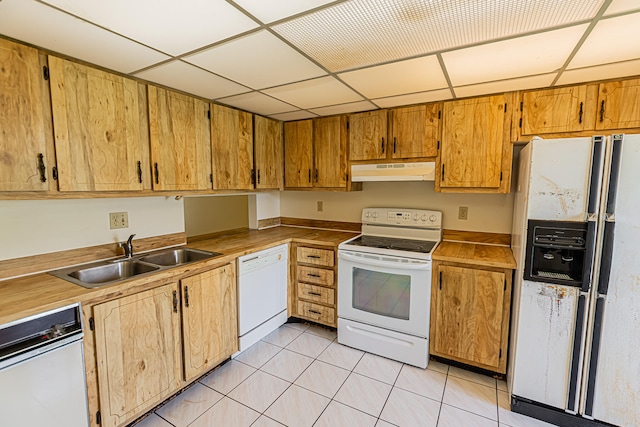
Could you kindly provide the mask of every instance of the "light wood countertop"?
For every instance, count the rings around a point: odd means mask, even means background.
[[[512,269],[516,269],[516,261],[510,248],[506,246],[490,245],[478,243],[464,242],[454,242],[444,241],[439,244],[432,256],[434,261],[446,261],[477,265],[481,266]]]
[[[281,244],[293,242],[317,245],[324,245],[336,248],[339,243],[357,235],[357,233],[280,226],[264,230],[249,230],[187,244],[189,247],[222,253],[223,256],[161,271],[157,273],[94,289],[87,289],[45,273],[41,273],[28,276],[0,281],[0,325],[32,315],[74,303],[93,303],[138,292],[183,278],[234,261],[237,257]]]

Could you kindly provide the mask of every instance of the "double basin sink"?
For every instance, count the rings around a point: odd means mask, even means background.
[[[169,268],[217,257],[223,255],[219,253],[187,248],[176,248],[165,250],[161,250],[135,256],[131,258],[124,258],[93,263],[87,265],[71,267],[50,272],[53,275],[86,288],[96,288],[120,282],[130,278],[164,270]]]

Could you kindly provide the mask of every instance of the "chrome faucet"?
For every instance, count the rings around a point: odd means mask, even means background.
[[[133,254],[133,248],[132,241],[135,235],[136,234],[131,234],[126,242],[120,242],[119,241],[118,246],[123,248],[124,249],[124,253],[126,258],[132,258]]]

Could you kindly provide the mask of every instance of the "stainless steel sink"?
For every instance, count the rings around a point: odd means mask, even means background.
[[[222,255],[221,253],[210,252],[187,248],[177,248],[179,249],[166,250],[153,253],[142,257],[140,260],[145,262],[163,266],[176,266],[207,259]]]
[[[144,275],[178,266],[219,256],[223,254],[187,248],[177,248],[173,249],[166,249],[139,255],[129,259],[118,259],[107,261],[102,261],[81,266],[71,267],[50,272],[50,274],[86,288],[95,288],[120,282],[133,277]]]

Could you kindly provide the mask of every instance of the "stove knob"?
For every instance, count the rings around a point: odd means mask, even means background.
[[[437,218],[436,217],[435,215],[431,215],[429,218],[430,223],[431,222],[435,222]]]
[[[426,221],[427,219],[427,218],[426,214],[423,214],[421,218],[422,221]]]
[[[366,218],[370,218],[371,214],[368,210],[365,214],[365,216]]]
[[[416,221],[418,221],[419,217],[417,213],[416,212],[413,216],[413,220]]]
[[[377,212],[373,212],[372,217],[373,215],[374,220],[375,219],[378,217],[378,213]]]

